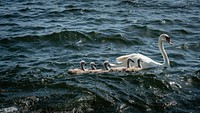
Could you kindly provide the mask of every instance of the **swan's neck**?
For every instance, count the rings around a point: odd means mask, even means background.
[[[127,59],[127,68],[130,68],[130,59]]]
[[[127,68],[130,68],[131,66],[131,64],[129,63],[133,62],[134,64],[134,61],[132,59],[128,58],[127,61]]]
[[[141,68],[142,68],[141,64],[141,60],[140,59],[136,62],[138,63],[138,67]]]
[[[81,70],[85,71],[85,69],[82,63],[81,65]]]
[[[164,62],[163,62],[162,66],[165,67],[171,66],[170,65],[170,63],[166,52],[163,45],[163,41],[159,38],[159,42],[158,40],[159,44],[158,42],[159,49],[163,57]]]
[[[110,70],[110,67],[109,69],[108,64],[104,64],[104,66],[106,70]]]
[[[106,60],[103,64],[106,70],[110,70],[109,66],[111,66],[109,62],[107,61]]]
[[[96,70],[96,69],[95,65],[92,65],[91,68],[92,70]]]
[[[106,68],[105,66],[106,70],[110,70],[110,69],[107,65]]]

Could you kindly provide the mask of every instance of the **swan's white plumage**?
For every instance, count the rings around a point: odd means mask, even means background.
[[[120,62],[120,65],[125,66],[127,65],[126,59],[131,58],[135,61],[137,61],[137,59],[142,59],[143,62],[141,62],[141,65],[143,65],[143,68],[149,68],[159,66],[163,65],[162,64],[155,61],[148,57],[138,53],[132,53],[134,54],[124,55],[117,58],[116,59],[119,64]]]
[[[170,66],[169,60],[166,52],[165,51],[163,44],[163,41],[167,41],[170,44],[172,44],[171,40],[170,42],[170,37],[166,34],[161,34],[158,40],[159,49],[163,57],[164,62],[162,64],[153,60],[150,58],[141,54],[137,53],[130,54],[128,55],[124,55],[117,58],[116,59],[117,62],[121,64],[119,65],[126,66],[127,64],[127,62],[126,62],[128,58],[132,58],[135,61],[137,61],[137,59],[140,59],[144,62],[141,62],[141,64],[143,67],[143,69],[155,67],[166,67]]]

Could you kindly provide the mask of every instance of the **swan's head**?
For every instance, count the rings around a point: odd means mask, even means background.
[[[81,62],[80,60],[80,65],[82,70],[85,70],[84,65],[85,67],[86,63],[83,59]]]
[[[93,62],[91,62],[90,65],[92,70],[96,70],[96,64]]]
[[[103,64],[106,70],[110,70],[109,66],[111,66],[109,62],[108,61],[104,61],[104,63]]]
[[[164,41],[166,40],[170,45],[174,44],[171,42],[170,37],[166,34],[161,34],[160,37],[161,40]]]

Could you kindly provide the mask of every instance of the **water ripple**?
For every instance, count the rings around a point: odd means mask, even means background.
[[[97,112],[101,113],[114,112],[199,112],[199,96],[200,92],[199,87],[200,76],[199,35],[199,24],[200,20],[199,16],[199,1],[195,0],[183,0],[173,1],[165,0],[157,1],[133,0],[109,1],[86,0],[76,1],[50,0],[49,2],[36,0],[32,1],[4,1],[0,2],[0,9],[1,13],[0,18],[0,51],[0,102],[0,112],[8,111],[12,112]],[[163,33],[168,33],[174,45],[169,45],[164,42],[165,48],[170,61],[171,67],[163,69],[159,68],[143,70],[139,72],[113,72],[97,74],[83,74],[75,76],[68,76],[67,70],[73,68],[78,68],[80,60],[85,60],[87,64],[86,68],[90,68],[89,63],[95,61],[98,69],[103,67],[102,63],[107,60],[115,64],[115,58],[122,55],[134,53],[140,53],[148,56],[156,61],[162,62],[162,57],[157,46],[158,36]]]

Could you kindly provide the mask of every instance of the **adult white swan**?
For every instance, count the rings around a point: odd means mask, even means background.
[[[117,62],[121,63],[121,65],[126,66],[127,60],[129,58],[131,58],[135,61],[137,61],[137,59],[140,59],[144,62],[141,62],[141,65],[144,67],[142,67],[143,69],[155,67],[169,67],[170,65],[169,59],[163,45],[163,41],[167,41],[171,46],[172,44],[171,40],[170,42],[170,37],[166,34],[161,34],[158,40],[158,43],[159,49],[162,55],[164,62],[162,64],[153,60],[150,58],[141,54],[137,53],[130,54],[128,55],[124,55],[117,58],[116,59]]]

